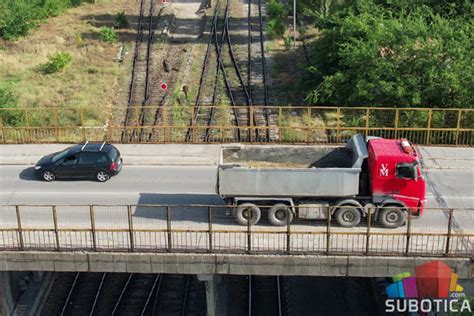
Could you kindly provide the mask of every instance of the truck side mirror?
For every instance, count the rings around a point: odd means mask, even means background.
[[[396,176],[397,178],[406,179],[412,179],[416,180],[417,178],[417,172],[416,168],[414,164],[406,163],[401,163],[403,164],[398,164],[396,170]]]

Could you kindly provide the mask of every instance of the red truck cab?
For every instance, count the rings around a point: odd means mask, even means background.
[[[422,175],[420,164],[416,150],[406,139],[397,140],[389,139],[375,138],[369,140],[367,144],[368,154],[368,166],[370,177],[369,189],[375,203],[386,206],[403,204],[404,207],[414,215],[422,215],[426,199],[426,183]]]

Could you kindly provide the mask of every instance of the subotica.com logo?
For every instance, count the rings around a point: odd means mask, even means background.
[[[457,283],[459,277],[446,264],[440,261],[432,261],[415,268],[415,276],[411,276],[409,272],[402,273],[398,274],[393,277],[393,283],[386,288],[386,293],[388,297],[385,303],[386,308],[386,312],[409,312],[416,313],[421,312],[425,313],[436,312],[455,312],[472,311],[469,301],[464,298],[463,288]]]

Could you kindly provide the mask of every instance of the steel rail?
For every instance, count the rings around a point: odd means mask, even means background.
[[[68,295],[61,311],[60,315],[62,316],[64,315],[66,311],[72,296],[72,294],[74,290],[77,283],[77,281],[81,272],[77,272],[74,279],[73,283],[68,293]]]
[[[232,44],[230,33],[229,29],[230,29],[229,25],[230,25],[229,19],[228,19],[226,25],[225,23],[226,31],[226,35],[229,51],[230,56],[235,69],[240,83],[243,89],[246,96],[246,102],[248,107],[250,105],[249,100],[250,98],[249,93],[245,84],[243,78],[240,68],[237,63],[233,49]]]
[[[195,103],[193,111],[193,115],[191,119],[190,127],[187,132],[186,137],[187,142],[192,140],[192,133],[193,131],[192,126],[196,125],[195,123],[199,115],[199,112],[201,108],[201,100],[202,90],[204,83],[205,74],[208,69],[209,58],[211,45],[213,40],[214,34],[216,30],[219,13],[220,6],[219,1],[216,6],[212,22],[212,26],[210,32],[203,64],[201,71],[200,79]]]
[[[144,8],[144,4],[145,0],[141,0],[140,5],[140,14],[137,27],[137,33],[136,37],[134,54],[132,66],[132,70],[131,79],[129,87],[128,101],[126,114],[124,122],[124,127],[129,125],[130,114],[132,105],[132,97],[135,85],[136,69],[138,54],[141,44],[142,32],[143,28]],[[126,130],[124,130],[121,136],[123,142]]]
[[[157,285],[159,280],[161,280],[161,274],[157,274],[154,280],[153,284],[146,301],[142,310],[141,313],[142,316],[146,314],[145,313],[147,309],[149,303]],[[153,315],[155,314],[154,312]]]
[[[152,315],[156,315],[157,313],[156,306],[157,308],[158,298],[160,293],[162,281],[163,280],[163,276],[161,273],[157,284],[156,287],[157,288],[155,294],[154,303],[153,301]]]
[[[185,316],[186,314],[186,309],[188,302],[188,294],[190,283],[191,277],[192,276],[188,275],[186,277],[185,289],[184,292],[184,296],[183,300],[181,316]]]
[[[234,110],[235,111],[236,103],[233,95],[232,88],[228,79],[223,61],[220,58],[218,61],[218,66],[220,66],[223,75],[224,81],[229,98],[231,102],[231,105]],[[225,25],[228,21],[229,2],[228,1],[226,8],[224,20],[224,25],[222,33],[221,42],[220,48],[218,44],[217,32],[215,36],[216,44],[216,49],[218,52],[218,54],[221,54],[221,50],[225,37]],[[239,127],[241,126],[240,121],[238,116],[234,111],[235,123],[237,127],[237,141],[241,141],[242,137],[241,136],[241,131]]]
[[[147,49],[145,83],[144,93],[144,97],[142,102],[140,118],[140,126],[145,126],[146,115],[145,106],[149,99],[149,90],[150,70],[150,66],[152,58],[151,49],[152,49],[154,33],[154,18],[153,16],[155,3],[154,0],[151,0],[150,10],[149,13]],[[140,133],[139,140],[140,142],[143,136],[144,129],[142,128]]]
[[[259,25],[260,41],[261,51],[262,73],[263,78],[264,98],[264,106],[268,106],[268,92],[267,79],[266,62],[264,48],[263,22],[262,11],[262,0],[258,0]],[[264,109],[263,111],[264,119],[266,127],[270,126],[269,125],[269,119],[268,110]],[[270,135],[268,127],[265,131],[265,137],[264,141],[270,141]]]
[[[248,315],[251,316],[252,314],[252,275],[249,275],[248,278],[249,279],[248,286]]]
[[[112,316],[115,315],[121,302],[126,291],[134,274],[130,274],[125,284],[117,301],[111,314]]]
[[[91,316],[92,316],[94,312],[97,305],[98,299],[101,293],[104,282],[107,275],[107,272],[105,272],[102,277],[95,297],[94,300],[92,308],[89,314]]]
[[[280,276],[276,276],[277,290],[278,308],[278,316],[282,316],[282,312],[281,291],[281,287]]]
[[[211,129],[210,128],[212,124],[216,110],[217,89],[219,88],[219,79],[220,69],[222,68],[224,78],[226,76],[223,67],[221,67],[222,61],[222,47],[224,39],[225,25],[225,21],[224,23],[223,30],[220,43],[219,44],[217,29],[218,24],[216,24],[216,28],[214,29],[214,33],[215,45],[217,56],[216,70],[214,87],[212,101],[209,116],[207,120],[207,127],[205,133],[205,139],[204,137],[205,142],[208,142],[210,138],[210,133]],[[228,14],[228,4],[226,5],[224,16],[224,22],[227,18]]]

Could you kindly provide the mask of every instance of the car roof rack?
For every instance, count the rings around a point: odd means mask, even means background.
[[[106,141],[104,141],[101,146],[99,150],[99,151],[103,151],[102,150],[106,143]]]
[[[83,151],[86,146],[89,142],[87,140],[86,143],[81,147],[81,151]]]

